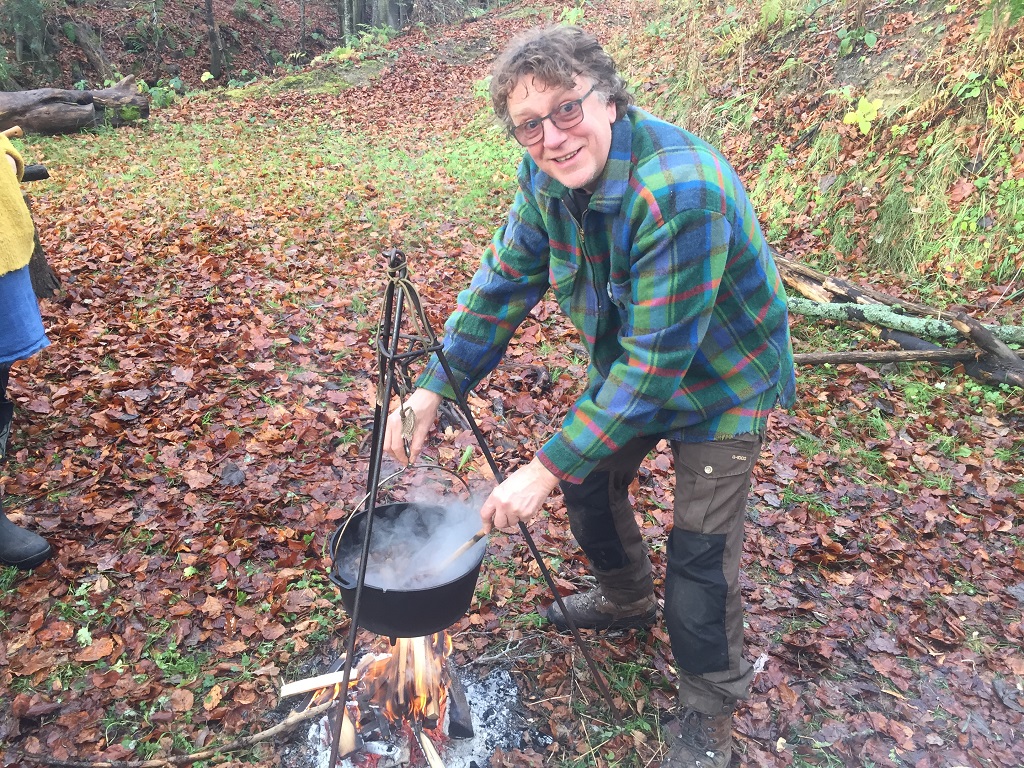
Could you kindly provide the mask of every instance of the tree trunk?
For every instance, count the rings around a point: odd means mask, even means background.
[[[105,124],[118,126],[148,117],[150,108],[149,96],[138,91],[133,77],[127,77],[115,86],[101,90],[83,91],[52,89],[42,89],[14,92],[0,92],[0,130],[18,125],[28,133],[59,134],[72,133],[87,127]]]
[[[366,25],[368,20],[365,0],[351,0],[351,14],[349,27],[353,35],[357,34],[362,26]]]
[[[113,81],[116,77],[115,68],[103,51],[101,38],[94,28],[86,23],[73,20],[69,17],[65,17],[62,24],[66,29],[69,24],[73,32],[75,45],[82,50],[88,62],[102,82]]]
[[[220,36],[219,29],[214,17],[212,0],[205,0],[206,19],[208,26],[208,38],[210,50],[210,73],[215,79],[219,79],[222,75],[224,71],[224,57],[223,44]]]

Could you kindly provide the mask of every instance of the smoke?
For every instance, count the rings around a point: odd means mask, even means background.
[[[475,497],[465,500],[449,496],[438,496],[404,504],[379,505],[374,512],[370,548],[365,579],[366,585],[385,590],[420,590],[446,584],[466,574],[481,558],[487,543],[486,537],[449,564],[444,564],[457,550],[471,540],[482,527],[479,511],[485,496]],[[349,525],[342,536],[335,553],[336,571],[341,578],[352,585],[356,585],[366,526],[366,515]]]

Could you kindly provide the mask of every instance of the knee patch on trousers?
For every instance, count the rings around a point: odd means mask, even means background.
[[[592,472],[581,484],[560,483],[572,532],[580,546],[587,555],[595,569],[602,571],[616,570],[628,566],[630,561],[618,535],[609,500],[610,472]]]
[[[726,621],[728,586],[723,570],[723,562],[726,539],[725,534],[702,534],[674,529],[668,541],[668,564],[672,577],[667,579],[665,603],[666,618],[675,660],[682,669],[692,674],[698,675],[728,670],[730,665]]]

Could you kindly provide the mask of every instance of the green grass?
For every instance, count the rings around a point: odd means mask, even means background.
[[[829,518],[838,516],[838,511],[821,499],[818,494],[812,493],[803,493],[796,491],[789,487],[787,487],[782,490],[781,499],[786,508],[798,505],[804,505],[813,513],[824,518]]]

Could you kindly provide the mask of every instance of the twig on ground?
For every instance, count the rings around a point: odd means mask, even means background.
[[[194,753],[147,760],[123,761],[94,761],[60,760],[48,756],[25,754],[20,756],[24,761],[60,768],[173,768],[212,758],[220,754],[250,747],[269,740],[292,729],[299,724],[322,715],[340,702],[333,700],[300,713],[293,714],[274,726],[224,745]]]

